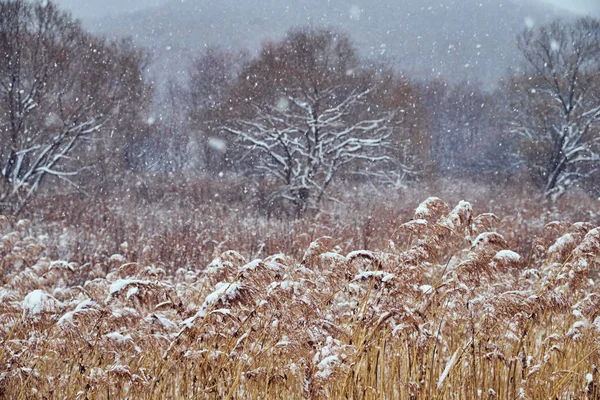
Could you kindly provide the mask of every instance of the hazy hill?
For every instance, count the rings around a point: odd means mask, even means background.
[[[336,27],[350,34],[365,57],[373,59],[385,58],[394,62],[397,67],[415,76],[426,77],[441,75],[453,80],[478,79],[489,85],[494,83],[508,68],[519,65],[519,55],[515,46],[515,35],[528,24],[545,22],[558,16],[555,8],[523,1],[477,0],[356,0],[349,2],[342,0],[312,0],[292,1],[270,0],[243,1],[235,0],[173,0],[163,5],[86,23],[94,31],[110,35],[132,35],[138,43],[151,49],[154,59],[153,74],[161,80],[168,74],[184,74],[189,61],[199,49],[207,45],[217,45],[231,49],[248,48],[255,51],[263,40],[280,38],[290,27],[302,25],[323,25]]]

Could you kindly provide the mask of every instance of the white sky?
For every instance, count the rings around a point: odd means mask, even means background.
[[[145,8],[159,5],[167,2],[170,0],[53,0],[58,4],[73,13],[74,17],[81,18],[100,17],[113,14],[118,14],[124,12],[129,12]]]
[[[163,4],[170,0],[55,0],[57,3],[70,10],[76,18],[89,18],[94,16],[99,17],[111,14],[118,14],[124,12],[134,11],[138,9]],[[516,0],[523,2],[532,2],[539,1],[552,4],[579,14],[589,14],[600,17],[600,0]],[[295,0],[286,0],[290,2]]]
[[[544,2],[553,4],[560,7],[565,8],[571,11],[582,14],[591,14],[596,16],[600,16],[600,0],[543,0]]]

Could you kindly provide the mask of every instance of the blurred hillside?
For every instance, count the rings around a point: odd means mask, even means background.
[[[330,26],[349,33],[365,58],[376,61],[387,61],[411,77],[428,78],[442,76],[452,81],[469,80],[479,81],[489,88],[510,68],[518,68],[520,62],[515,43],[515,35],[529,25],[544,23],[560,15],[554,7],[522,1],[472,0],[430,0],[416,1],[381,0],[375,1],[357,0],[350,3],[342,0],[309,0],[285,2],[274,0],[243,2],[236,0],[224,0],[217,2],[206,0],[175,0],[148,8],[113,16],[84,20],[85,24],[95,32],[111,36],[132,36],[138,44],[151,50],[153,60],[151,71],[152,77],[162,82],[167,75],[183,77],[192,58],[204,47],[214,45],[233,50],[245,48],[255,52],[264,40],[278,40],[291,27],[303,25]]]

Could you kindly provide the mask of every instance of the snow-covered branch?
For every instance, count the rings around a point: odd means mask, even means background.
[[[298,95],[288,95],[285,102],[286,107],[257,106],[253,118],[233,121],[222,129],[237,138],[252,154],[255,169],[278,179],[281,184],[277,196],[293,202],[299,209],[316,208],[321,200],[327,197],[326,193],[332,181],[348,165],[354,163],[366,163],[375,168],[380,164],[393,161],[388,152],[392,130],[388,123],[394,116],[389,113],[380,113],[374,118],[359,118],[358,115],[367,115],[365,99],[372,89],[360,91],[354,90],[344,96],[331,96],[335,92],[343,93],[342,88],[334,88],[329,89],[329,100],[322,97]]]
[[[531,68],[522,78],[521,87],[515,94],[514,118],[511,122],[511,131],[520,137],[530,157],[527,161],[531,170],[536,171],[544,178],[545,194],[554,197],[565,192],[571,186],[590,176],[594,171],[600,157],[598,130],[600,126],[600,88],[596,78],[600,72],[600,22],[587,18],[568,23],[554,22],[535,31],[526,31],[519,38],[519,46]]]

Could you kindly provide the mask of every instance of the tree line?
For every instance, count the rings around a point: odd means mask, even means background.
[[[166,173],[180,171],[202,174],[234,173],[271,182],[273,192],[270,201],[288,203],[297,214],[318,207],[326,199],[336,200],[331,189],[335,182],[357,183],[367,181],[400,189],[412,182],[446,176],[501,179],[516,174],[531,180],[541,195],[554,199],[576,186],[592,192],[598,191],[600,156],[600,21],[588,18],[525,29],[516,39],[523,62],[491,91],[485,91],[478,82],[416,81],[399,73],[400,67],[362,59],[348,34],[327,28],[299,28],[289,31],[283,39],[264,43],[257,55],[208,47],[194,58],[185,81],[170,80],[164,87],[152,87],[144,73],[151,58],[130,40],[111,41],[90,34],[76,21],[50,1],[1,0],[0,11],[0,210],[19,213],[40,188],[53,191],[66,185],[83,192],[92,186],[108,193],[126,172]]]

